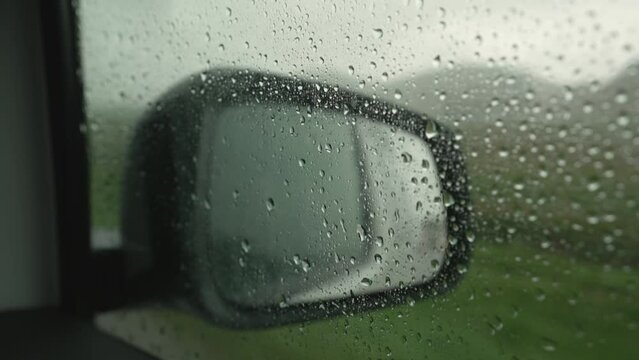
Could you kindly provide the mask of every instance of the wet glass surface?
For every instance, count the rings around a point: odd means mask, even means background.
[[[638,355],[634,343],[639,325],[637,270],[639,247],[636,237],[639,140],[637,129],[639,78],[637,30],[633,1],[605,1],[516,3],[493,0],[470,5],[463,1],[297,2],[216,2],[80,2],[82,57],[91,145],[93,245],[97,249],[118,249],[124,242],[120,235],[121,189],[128,147],[142,113],[161,106],[155,101],[175,84],[204,70],[220,67],[255,70],[327,84],[383,100],[419,114],[426,114],[456,134],[466,160],[475,230],[466,235],[473,248],[470,264],[456,269],[464,277],[454,289],[437,297],[399,299],[401,304],[361,313],[344,307],[340,316],[260,330],[227,330],[183,311],[152,306],[123,309],[97,315],[98,326],[163,358],[300,358],[372,358],[599,359],[603,354],[620,359],[635,359]],[[273,205],[258,187],[248,189],[263,198],[255,206],[263,215],[284,210],[282,188],[273,189]],[[326,143],[340,142],[345,133],[328,130]],[[239,264],[241,241],[229,261]],[[219,191],[228,194],[226,180],[221,177]],[[256,142],[244,150],[256,153],[260,144]],[[240,287],[234,295],[239,302],[246,289]],[[339,193],[340,200],[357,197]],[[259,247],[249,243],[251,255]],[[344,155],[344,164],[355,160]]]

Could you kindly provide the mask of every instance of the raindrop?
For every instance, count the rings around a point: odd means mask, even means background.
[[[427,120],[425,128],[425,134],[428,140],[429,139],[430,139],[438,135],[438,130],[436,124],[431,120]]]
[[[574,94],[571,88],[567,87],[564,94],[564,100],[567,102],[569,102],[573,100],[574,96]]]
[[[357,235],[360,241],[362,241],[362,242],[366,240],[366,230],[360,225],[358,225],[357,228],[356,233],[357,231]]]
[[[592,104],[590,103],[585,103],[582,109],[584,113],[588,114],[593,112],[594,108]]]
[[[251,248],[248,239],[243,239],[241,242],[241,247],[244,253],[248,253],[250,250]]]
[[[373,28],[373,33],[375,37],[375,38],[379,39],[383,37],[383,30],[379,28],[375,28],[374,30]]]
[[[285,308],[289,306],[288,301],[289,303],[289,298],[284,295],[282,295],[282,299],[279,304],[280,309],[281,308]]]
[[[548,352],[552,352],[556,351],[557,345],[557,344],[554,340],[547,338],[543,337],[545,338],[542,338],[542,348],[543,350]]]
[[[441,64],[441,57],[442,56],[438,55],[433,59],[433,66],[435,67],[439,67]]]
[[[474,233],[469,231],[469,232],[466,233],[466,239],[469,241],[467,242],[473,243],[475,240],[475,235]]]
[[[446,207],[450,207],[451,206],[455,203],[455,199],[454,198],[449,192],[445,191],[443,193],[443,198],[444,204]]]
[[[617,117],[616,122],[619,126],[626,127],[629,123],[629,119],[627,115],[625,114],[621,114]]]
[[[367,287],[372,285],[372,281],[368,278],[364,277],[366,278],[362,278],[361,282],[360,282],[362,286],[363,286]]]
[[[437,270],[439,268],[440,264],[438,260],[434,259],[432,260],[431,261],[431,265],[432,269]]]
[[[412,155],[406,152],[405,152],[401,154],[402,161],[405,163],[408,163],[412,161]]]
[[[302,269],[304,272],[308,272],[311,266],[310,262],[306,259],[305,259],[301,261]]]
[[[273,198],[268,198],[266,202],[266,207],[269,212],[270,212],[274,209],[275,205]]]
[[[468,268],[464,265],[458,264],[457,267],[457,271],[459,274],[463,274],[467,272],[468,270]]]
[[[627,102],[628,100],[628,96],[624,91],[620,91],[616,94],[615,98],[615,102],[619,104],[623,104]]]

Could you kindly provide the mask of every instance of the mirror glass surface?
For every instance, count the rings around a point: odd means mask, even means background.
[[[199,258],[196,278],[204,299],[214,296],[243,307],[280,306],[315,302],[386,291],[400,287],[425,284],[436,275],[443,260],[448,243],[445,204],[433,156],[427,143],[417,135],[382,122],[327,109],[300,109],[292,104],[276,105],[256,105],[230,107],[204,115],[197,174],[196,234],[192,250]]]

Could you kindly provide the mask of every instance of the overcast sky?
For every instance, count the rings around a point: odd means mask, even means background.
[[[584,1],[548,0],[422,1],[410,0],[321,2],[317,0],[280,1],[136,0],[82,0],[80,9],[82,57],[89,107],[127,103],[134,107],[142,107],[184,77],[207,68],[225,66],[257,69],[306,77],[314,76],[337,84],[355,86],[362,80],[382,81],[386,72],[391,82],[406,79],[412,74],[435,70],[439,66],[465,66],[471,64],[488,66],[494,61],[497,65],[517,68],[557,83],[568,85],[594,80],[604,82],[636,58],[639,51],[636,16],[639,4],[634,0]]]

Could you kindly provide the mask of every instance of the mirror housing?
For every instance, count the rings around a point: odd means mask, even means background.
[[[468,186],[461,150],[452,133],[431,119],[394,105],[335,87],[269,74],[232,70],[212,70],[195,75],[163,96],[139,124],[131,145],[125,182],[122,221],[127,287],[131,299],[185,304],[216,324],[233,327],[262,327],[372,309],[436,295],[454,287],[469,260],[471,248],[469,238],[470,216]]]

